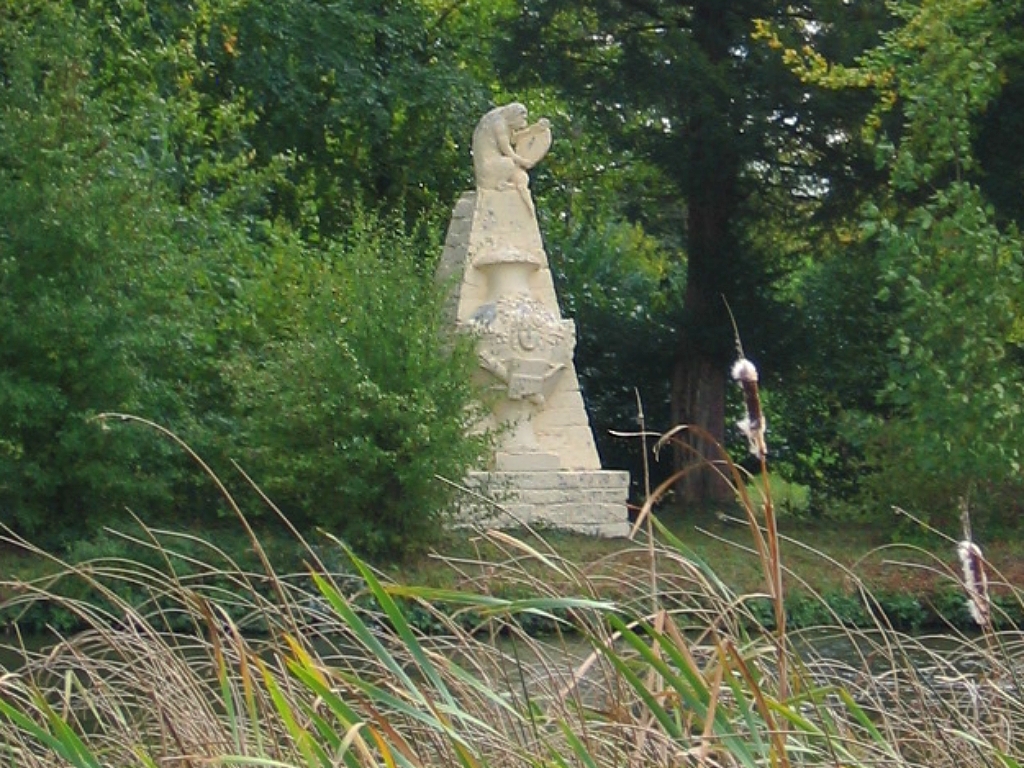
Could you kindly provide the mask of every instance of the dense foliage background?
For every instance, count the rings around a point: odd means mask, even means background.
[[[435,535],[450,492],[436,477],[458,478],[479,458],[486,439],[465,435],[474,418],[475,395],[468,383],[473,352],[446,334],[430,265],[440,246],[430,197],[444,191],[396,179],[390,198],[382,179],[407,163],[388,156],[418,150],[398,129],[413,119],[415,104],[459,75],[455,65],[408,62],[406,25],[420,26],[415,7],[383,28],[374,13],[316,3],[125,4],[46,2],[4,3],[0,33],[3,94],[0,118],[0,337],[0,503],[5,523],[36,537],[72,541],[114,522],[127,508],[147,518],[210,526],[225,509],[180,451],[155,433],[95,417],[102,412],[134,413],[174,431],[226,477],[238,477],[229,462],[242,466],[298,526],[323,525],[374,555],[397,555]],[[440,119],[415,136],[436,149],[417,151],[459,171],[443,135],[450,121]],[[341,59],[377,84],[374,98],[349,75],[328,83]],[[365,61],[310,37],[313,32],[365,45]],[[389,81],[379,35],[403,42],[390,54],[404,62]],[[296,99],[291,115],[274,99]],[[283,137],[281,120],[297,130]]]
[[[735,349],[723,296],[737,317],[746,352],[761,368],[775,469],[811,490],[815,512],[885,516],[895,503],[942,524],[952,524],[962,497],[992,524],[1011,526],[1018,512],[1022,450],[1022,222],[1024,91],[1024,4],[1018,0],[711,2],[343,0],[122,0],[0,0],[0,513],[4,523],[33,536],[68,542],[115,520],[128,508],[148,518],[212,526],[223,512],[221,502],[172,445],[146,430],[95,419],[102,412],[129,412],[172,429],[227,476],[234,460],[301,526],[328,526],[371,554],[393,556],[430,540],[449,498],[436,476],[457,478],[481,456],[485,439],[465,437],[476,402],[467,382],[473,352],[444,338],[432,275],[451,204],[472,182],[468,142],[476,121],[490,105],[515,98],[553,122],[556,144],[532,182],[559,290],[580,331],[578,365],[605,462],[640,471],[639,446],[607,432],[634,429],[638,394],[650,429],[694,422],[738,449],[725,373]],[[728,499],[712,474],[693,472],[679,491],[687,504]]]

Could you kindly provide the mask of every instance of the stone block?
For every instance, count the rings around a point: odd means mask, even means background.
[[[513,528],[520,525],[547,526],[603,537],[623,537],[629,532],[626,501],[628,496],[629,476],[626,471],[597,471],[473,472],[467,477],[458,501],[458,524],[463,526]]]

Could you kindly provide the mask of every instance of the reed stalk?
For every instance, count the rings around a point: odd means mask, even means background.
[[[765,594],[736,593],[650,512],[671,483],[652,489],[639,518],[650,535],[642,550],[628,547],[596,564],[566,560],[538,533],[476,532],[489,555],[450,561],[458,583],[445,589],[395,583],[364,562],[342,542],[325,535],[313,546],[300,536],[308,567],[301,573],[278,572],[263,547],[257,571],[244,570],[210,542],[138,523],[138,532],[121,534],[134,547],[160,554],[156,567],[127,557],[65,563],[7,530],[1,543],[49,560],[57,573],[36,581],[2,580],[4,616],[44,603],[71,613],[80,627],[42,651],[22,650],[19,668],[0,671],[0,764],[31,768],[263,766],[267,768],[368,768],[372,766],[494,768],[689,766],[869,766],[881,768],[1019,768],[1024,750],[1024,700],[1021,677],[1024,637],[1017,628],[947,638],[945,650],[893,630],[875,610],[871,593],[854,569],[847,574],[877,623],[862,631],[835,622],[817,627],[815,643],[785,627],[782,548],[762,453],[763,500],[751,499],[741,471],[724,454],[713,465],[737,490],[765,576]],[[820,652],[824,634],[851,646],[845,661]],[[992,569],[989,580],[1024,603],[1020,590]],[[539,639],[525,630],[533,622],[544,621],[554,633]],[[755,607],[768,596],[774,620],[766,627]],[[257,536],[232,500],[246,535]]]

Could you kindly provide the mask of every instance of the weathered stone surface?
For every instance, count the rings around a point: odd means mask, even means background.
[[[504,241],[504,248],[539,255],[539,266],[527,276],[528,294],[556,316],[560,315],[553,282],[535,218],[526,215],[517,191],[487,193],[491,206],[482,218],[479,192],[465,193],[456,205],[438,270],[438,278],[451,288],[446,309],[450,324],[463,329],[471,327],[473,314],[488,303],[488,282],[483,271],[475,265],[474,256],[491,253]],[[600,469],[600,462],[582,397],[575,368],[570,359],[547,396],[543,407],[530,415],[530,422],[541,451],[558,455],[561,469]],[[519,226],[507,229],[499,240],[493,237],[492,222],[502,220],[494,210],[505,207],[507,218],[517,218]],[[494,206],[494,198],[510,197],[506,206]],[[482,427],[496,428],[500,423],[496,416]],[[486,384],[493,384],[493,376],[483,373],[481,377]]]
[[[614,537],[626,536],[630,530],[624,507],[630,478],[626,471],[596,470],[592,471],[472,472],[465,480],[466,491],[459,498],[459,522],[463,525],[505,527],[524,525],[535,527],[549,526],[591,535]]]
[[[467,481],[468,488],[508,503],[504,513],[493,515],[490,505],[464,502],[462,514],[487,524],[546,524],[597,535],[616,536],[628,533],[626,506],[628,472],[602,472],[573,361],[576,337],[575,325],[561,315],[529,188],[529,171],[551,147],[550,127],[545,119],[529,126],[524,106],[512,104],[489,111],[472,136],[477,190],[464,194],[455,205],[437,275],[451,290],[445,310],[453,327],[477,335],[480,381],[497,395],[494,411],[482,428],[502,428],[502,440],[486,472],[474,473]]]

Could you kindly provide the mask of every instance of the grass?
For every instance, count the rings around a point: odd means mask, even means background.
[[[838,765],[932,766],[1019,765],[1024,720],[1017,666],[1024,647],[1017,631],[950,638],[951,650],[940,654],[879,622],[869,632],[830,627],[860,650],[860,662],[840,663],[820,657],[794,633],[781,636],[752,617],[744,593],[730,590],[665,527],[657,533],[656,605],[651,607],[647,567],[628,548],[604,554],[606,570],[588,570],[563,557],[552,541],[479,531],[476,544],[487,557],[460,556],[448,562],[461,588],[394,583],[334,542],[307,549],[309,573],[233,570],[212,545],[198,559],[194,542],[146,528],[141,536],[166,562],[163,570],[116,558],[63,567],[67,578],[86,582],[106,598],[103,608],[51,594],[42,584],[22,584],[15,594],[60,602],[89,626],[43,654],[28,653],[22,670],[0,677],[0,753],[17,766],[276,766],[280,768],[389,765],[419,766]],[[541,642],[523,632],[524,618],[541,614],[582,640],[563,649],[558,635]],[[445,630],[429,637],[408,622],[397,601],[410,600]],[[497,597],[486,589],[498,575],[514,583],[521,598]],[[151,595],[147,605],[127,604],[117,595],[126,582]],[[337,575],[324,563],[324,553],[347,560],[346,576]],[[473,632],[457,620],[459,610],[474,612]],[[786,658],[786,685],[780,680],[779,652]]]
[[[948,621],[965,626],[969,622],[961,599],[955,546],[934,536],[929,544],[892,544],[892,529],[873,524],[802,517],[781,519],[779,527],[785,570],[784,585],[797,627],[817,620],[812,592],[824,595],[843,618],[852,623],[866,621],[851,572],[891,611],[893,621],[903,629]],[[397,582],[444,589],[470,589],[492,594],[523,597],[531,587],[519,571],[555,579],[540,562],[517,560],[487,537],[473,531],[453,531],[428,555],[382,566],[385,576]],[[721,509],[680,510],[663,508],[658,520],[695,558],[712,565],[717,577],[735,593],[746,594],[763,591],[763,569],[751,546],[749,529],[736,508],[727,517]],[[600,539],[558,531],[544,531],[545,543],[589,578],[605,599],[623,601],[633,599],[639,584],[646,582],[649,552],[644,540]],[[61,570],[59,564],[18,547],[0,545],[0,555],[9,583],[0,585],[0,602],[14,597],[12,584],[44,580]],[[259,566],[245,530],[229,525],[215,531],[191,531],[192,540],[181,538],[175,549],[201,559],[203,548],[189,541],[214,540],[240,568],[251,569]],[[981,542],[990,565],[1003,576],[990,585],[994,596],[1011,597],[1012,590],[1002,584],[1024,584],[1024,550],[1016,539],[1008,538],[992,543]],[[100,558],[123,558],[158,565],[159,559],[151,548],[130,547],[120,537],[105,535],[76,549],[68,556],[71,562]],[[278,570],[301,571],[308,557],[301,544],[280,528],[259,530],[259,538]],[[38,604],[30,612],[20,614],[22,630],[35,634],[51,625],[72,629],[72,613],[55,613],[53,604]],[[349,567],[336,553],[329,566],[336,570]],[[574,586],[570,578],[557,581],[566,591]],[[488,562],[486,568],[466,564]]]
[[[23,649],[18,669],[0,674],[0,762],[25,768],[134,766],[307,768],[434,767],[610,768],[624,766],[842,766],[1019,768],[1024,758],[1024,634],[1011,622],[1001,630],[990,621],[971,633],[948,632],[942,652],[899,630],[878,606],[875,573],[899,586],[910,572],[952,586],[961,578],[945,551],[883,549],[865,558],[825,530],[798,541],[776,517],[771,497],[752,499],[734,466],[719,464],[742,498],[736,522],[713,517],[677,524],[642,513],[639,543],[581,541],[561,536],[482,531],[458,540],[424,572],[404,568],[401,582],[379,572],[329,536],[312,545],[292,532],[306,566],[281,569],[232,499],[251,557],[245,562],[199,537],[138,526],[131,553],[65,563],[8,533],[4,546],[47,564],[38,578],[1,581],[5,610],[19,612],[44,603],[72,616],[83,630],[61,636],[45,652]],[[847,662],[824,656],[793,626],[787,596],[801,590],[817,635],[830,634],[854,649]],[[868,626],[853,629],[820,594],[834,584],[861,608]],[[1010,605],[1024,608],[1024,593],[990,560],[984,565]],[[526,630],[538,620],[555,631],[542,641]]]
[[[954,545],[934,535],[927,543],[897,544],[892,541],[895,528],[863,523],[801,517],[779,522],[780,544],[785,567],[783,579],[786,593],[791,599],[813,598],[812,592],[829,596],[855,596],[860,581],[883,602],[899,608],[900,602],[914,601],[926,615],[909,617],[907,622],[969,621],[961,609],[958,561]],[[764,589],[764,571],[751,543],[747,521],[739,516],[738,509],[727,515],[720,509],[681,510],[670,508],[662,511],[658,520],[696,558],[712,566],[717,577],[736,593],[755,593]],[[502,571],[493,565],[479,572],[452,566],[462,560],[500,562],[508,555],[481,536],[454,534],[430,556],[388,567],[388,576],[405,582],[440,587],[468,587],[500,592],[515,592],[517,579],[502,578]],[[644,581],[649,554],[643,540],[601,539],[557,531],[545,531],[545,540],[554,550],[588,574],[610,599],[624,600],[637,590],[632,580]],[[1001,575],[992,586],[993,595],[1009,597],[1013,591],[1006,585],[1024,584],[1024,550],[1018,540],[1006,539],[984,545],[987,562]],[[518,568],[533,568],[537,573],[542,566],[519,563]]]

